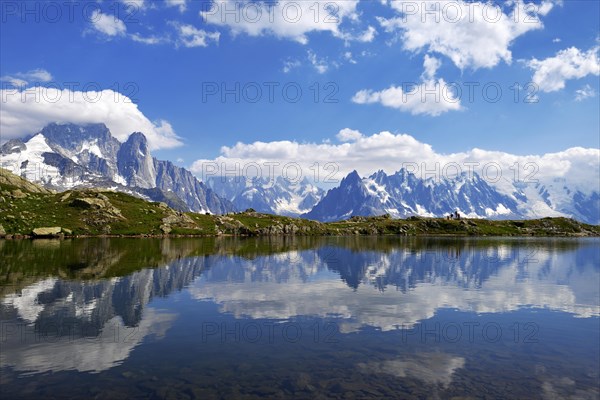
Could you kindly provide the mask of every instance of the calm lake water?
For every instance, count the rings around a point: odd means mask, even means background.
[[[599,239],[467,238],[330,237],[326,238],[218,239],[119,239],[0,241],[0,396],[6,399],[31,398],[199,398],[347,398],[447,398],[598,399],[600,395],[600,243]]]

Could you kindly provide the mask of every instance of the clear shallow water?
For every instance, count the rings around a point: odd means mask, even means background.
[[[202,239],[99,239],[64,241],[0,241],[0,346],[0,394],[5,398],[422,398],[600,398],[600,241],[596,239],[504,239],[360,237],[352,238]]]

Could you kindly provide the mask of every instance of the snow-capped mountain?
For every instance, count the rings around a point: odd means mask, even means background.
[[[239,211],[252,208],[259,212],[289,216],[298,216],[309,211],[320,201],[324,194],[324,190],[310,183],[306,178],[299,182],[293,182],[282,177],[273,178],[261,177],[248,178],[244,177],[219,177],[208,178],[205,183],[214,190],[220,197],[230,200]]]
[[[162,201],[177,209],[220,214],[235,210],[233,205],[228,201],[221,198],[212,190],[194,177],[192,173],[167,161],[158,160],[151,155],[147,140],[143,133],[137,132],[131,134],[125,143],[121,143],[113,137],[107,127],[103,124],[76,125],[72,124],[51,124],[24,141],[12,140],[4,144],[0,149],[0,162],[4,168],[31,181],[59,191],[80,187],[103,187],[138,195],[153,201]]]
[[[51,124],[26,140],[10,140],[0,147],[0,166],[31,181],[59,191],[84,187],[110,188],[155,201],[162,201],[177,209],[219,214],[252,208],[260,212],[328,221],[342,220],[354,216],[369,216],[387,214],[399,218],[415,215],[441,217],[458,210],[463,216],[502,219],[515,218],[570,217],[586,223],[600,224],[600,183],[593,185],[578,182],[576,177],[553,177],[530,183],[503,181],[499,184],[488,182],[475,173],[471,174],[464,173],[453,178],[433,178],[423,179],[403,169],[390,175],[381,170],[368,177],[362,179],[356,171],[344,178],[339,186],[327,192],[308,181],[293,182],[282,177],[247,178],[243,177],[211,177],[203,184],[191,172],[168,161],[158,160],[151,155],[146,137],[140,132],[132,133],[124,144],[114,138],[104,124],[75,125],[71,124]]]
[[[588,195],[579,190],[570,189],[565,181],[556,181],[552,184],[512,184],[508,192],[492,185],[475,173],[471,174],[464,173],[453,178],[433,179],[421,179],[403,169],[392,175],[380,171],[366,178],[361,178],[355,170],[344,178],[339,186],[328,191],[321,201],[309,212],[301,217],[322,221],[333,221],[346,219],[352,216],[370,216],[388,214],[396,218],[414,216],[442,217],[456,211],[467,217],[501,219],[539,218],[550,216],[563,216],[594,224],[600,223],[600,194],[592,189]]]
[[[519,206],[521,211],[526,218],[545,217],[557,217],[564,216],[573,218],[580,221],[595,224],[600,224],[600,181],[596,185],[580,186],[574,185],[563,178],[555,178],[550,180],[534,183],[527,185],[521,185],[524,196],[523,202]]]

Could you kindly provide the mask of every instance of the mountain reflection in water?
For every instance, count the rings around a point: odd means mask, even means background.
[[[398,396],[434,388],[439,395],[478,395],[473,381],[482,380],[487,370],[510,361],[520,375],[538,377],[525,396],[534,397],[577,395],[584,398],[598,396],[598,349],[600,305],[600,256],[598,239],[330,237],[322,238],[93,239],[58,241],[0,241],[0,294],[2,387],[8,394],[18,394],[18,380],[32,379],[33,395],[43,395],[47,373],[52,372],[56,396],[72,382],[81,382],[81,396],[110,396],[87,392],[96,380],[112,379],[115,372],[141,383],[129,392],[130,397],[161,396],[132,371],[143,360],[163,360],[147,374],[166,377],[160,386],[166,388],[182,365],[196,373],[188,382],[188,397],[221,395],[218,384],[208,385],[212,378],[234,383],[237,391],[230,396],[276,397],[280,395],[340,397],[347,392],[360,397]],[[413,332],[424,327],[452,323],[461,329],[466,321],[478,320],[508,327],[520,322],[516,332],[526,334],[522,326],[534,323],[539,340],[529,346],[507,328],[499,342],[431,340]],[[280,327],[293,321],[305,334],[317,324],[322,328],[334,323],[334,341],[316,340],[316,334],[296,340],[244,340],[235,324],[252,322]],[[329,372],[314,369],[315,362],[327,364],[321,357],[329,357],[344,376],[353,378],[344,386],[327,385]],[[229,363],[254,365],[252,380],[229,376],[223,369]],[[193,366],[203,356],[222,368],[214,367],[208,378],[199,376]],[[555,356],[571,352],[573,377],[562,376],[564,367]],[[559,333],[566,320],[570,325],[570,336],[588,338],[575,345]],[[512,378],[499,376],[497,396],[515,394],[502,391]],[[287,362],[297,356],[301,346],[303,363],[292,367]],[[278,383],[274,392],[253,387],[263,378],[265,387]],[[517,346],[509,357],[500,345]],[[59,380],[61,371],[70,373]],[[121,386],[113,380],[115,391]]]

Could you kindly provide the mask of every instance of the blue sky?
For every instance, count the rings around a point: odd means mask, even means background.
[[[137,110],[117,104],[86,104],[81,114],[75,106],[63,115],[23,101],[13,105],[3,96],[3,139],[22,136],[52,116],[62,120],[86,114],[92,122],[121,112],[133,122],[114,125],[125,132],[142,119],[138,130],[156,130],[150,136],[158,156],[189,165],[195,160],[222,156],[221,147],[241,143],[292,141],[300,143],[350,142],[335,135],[346,127],[360,132],[365,138],[383,131],[406,134],[444,154],[480,149],[523,155],[559,152],[573,147],[600,148],[598,53],[600,2],[543,0],[530,2],[497,2],[499,8],[485,8],[490,15],[500,9],[503,20],[481,19],[481,11],[462,1],[438,2],[447,11],[473,9],[473,21],[456,22],[453,15],[440,12],[441,22],[430,28],[433,18],[424,12],[422,2],[351,1],[335,2],[282,2],[274,10],[274,21],[264,12],[255,23],[253,9],[267,10],[265,3],[236,2],[241,11],[226,16],[220,12],[235,3],[200,1],[106,1],[96,2],[73,2],[70,9],[62,2],[3,1],[0,45],[2,88],[15,98],[15,91],[34,85],[66,87],[75,81],[74,92],[94,89],[115,90],[136,100]],[[411,90],[409,83],[462,89],[449,103],[430,94],[424,101],[404,102],[398,90]],[[535,16],[528,19],[509,17],[520,6]],[[221,87],[234,89],[238,84],[239,103],[231,93],[222,102]],[[483,87],[487,85],[492,98],[497,87],[503,91],[496,101],[486,101]],[[303,90],[298,102],[286,101],[283,87],[292,98],[297,87]],[[250,157],[268,157],[245,147],[239,151]],[[303,4],[304,18],[294,23],[293,13]],[[263,93],[252,103],[257,85]],[[280,18],[284,4],[289,18]],[[474,88],[472,102],[469,96],[468,85]],[[273,102],[269,97],[269,85],[273,86]],[[318,8],[320,16],[306,15]],[[206,91],[217,88],[216,95]]]

